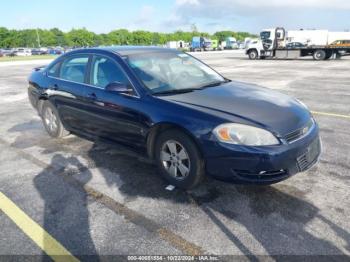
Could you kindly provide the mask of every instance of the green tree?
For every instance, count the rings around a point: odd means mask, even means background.
[[[10,32],[7,28],[3,27],[0,27],[0,47],[5,48],[9,47],[8,44],[8,40],[10,37]]]
[[[85,46],[116,45],[163,45],[169,41],[177,41],[182,40],[187,42],[191,42],[193,36],[200,36],[217,39],[220,41],[224,41],[228,37],[234,37],[238,40],[243,40],[247,37],[257,37],[247,32],[221,31],[217,32],[212,36],[205,32],[199,32],[195,24],[193,24],[190,32],[178,30],[172,33],[151,32],[142,30],[138,30],[131,32],[125,29],[114,30],[106,34],[96,34],[84,28],[78,29],[73,29],[67,33],[63,32],[57,28],[53,28],[49,30],[40,29],[10,30],[0,26],[0,47],[35,47],[40,46],[37,37],[37,32],[39,36],[41,46],[72,46],[81,47]]]
[[[67,34],[67,39],[70,46],[79,47],[84,47],[93,46],[95,43],[96,36],[95,38],[95,33],[89,31],[84,28],[80,29],[73,29],[69,32]]]
[[[112,45],[126,45],[130,44],[131,39],[131,35],[129,31],[125,29],[118,29],[120,30],[115,30],[110,32],[108,35],[108,42]]]
[[[231,31],[218,31],[220,32],[215,32],[214,35],[216,39],[218,39],[219,42],[226,41],[224,40],[228,37],[232,37],[233,36],[233,32]]]
[[[152,33],[147,31],[139,30],[132,32],[132,44],[137,45],[151,45],[152,41]]]
[[[52,28],[54,29],[50,29],[50,32],[54,35],[55,39],[55,44],[58,46],[67,46],[68,44],[66,36],[66,34],[57,28]]]

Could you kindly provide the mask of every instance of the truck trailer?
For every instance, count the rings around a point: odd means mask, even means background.
[[[350,55],[350,46],[336,45],[337,41],[345,41],[350,40],[350,32],[331,32],[327,30],[293,30],[287,31],[281,27],[263,30],[260,34],[260,40],[249,43],[246,47],[246,53],[250,59],[264,59],[268,57],[273,58],[279,58],[283,59],[290,58],[295,59],[300,57],[311,56],[316,60],[326,60],[332,57],[341,58],[341,56]]]

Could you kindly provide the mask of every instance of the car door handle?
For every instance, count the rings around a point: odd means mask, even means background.
[[[87,95],[89,99],[94,100],[98,99],[97,98],[96,94],[95,93],[91,93]]]
[[[51,87],[49,87],[49,89],[54,90],[58,90],[59,88],[60,87],[56,84],[55,84]]]
[[[100,106],[104,106],[106,104],[103,102],[101,102],[97,100],[97,97],[95,93],[91,93],[87,95],[89,100],[91,100],[93,104]]]

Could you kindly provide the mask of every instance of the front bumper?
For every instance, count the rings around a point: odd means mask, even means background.
[[[314,129],[305,137],[292,143],[285,142],[281,145],[275,146],[253,147],[226,144],[216,142],[215,148],[211,148],[212,152],[221,150],[221,155],[216,157],[206,157],[206,169],[208,174],[223,180],[246,184],[270,184],[279,182],[297,173],[305,171],[313,166],[317,162],[321,152],[321,142],[319,136],[318,126],[316,124]]]

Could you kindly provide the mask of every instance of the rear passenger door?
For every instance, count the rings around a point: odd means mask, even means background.
[[[70,130],[79,132],[83,131],[88,127],[85,114],[84,102],[85,100],[85,89],[87,85],[87,74],[89,65],[90,55],[86,54],[76,54],[78,55],[73,55],[66,58],[57,65],[58,68],[51,73],[48,70],[48,75],[51,79],[49,89],[50,99],[56,106],[64,126]]]

